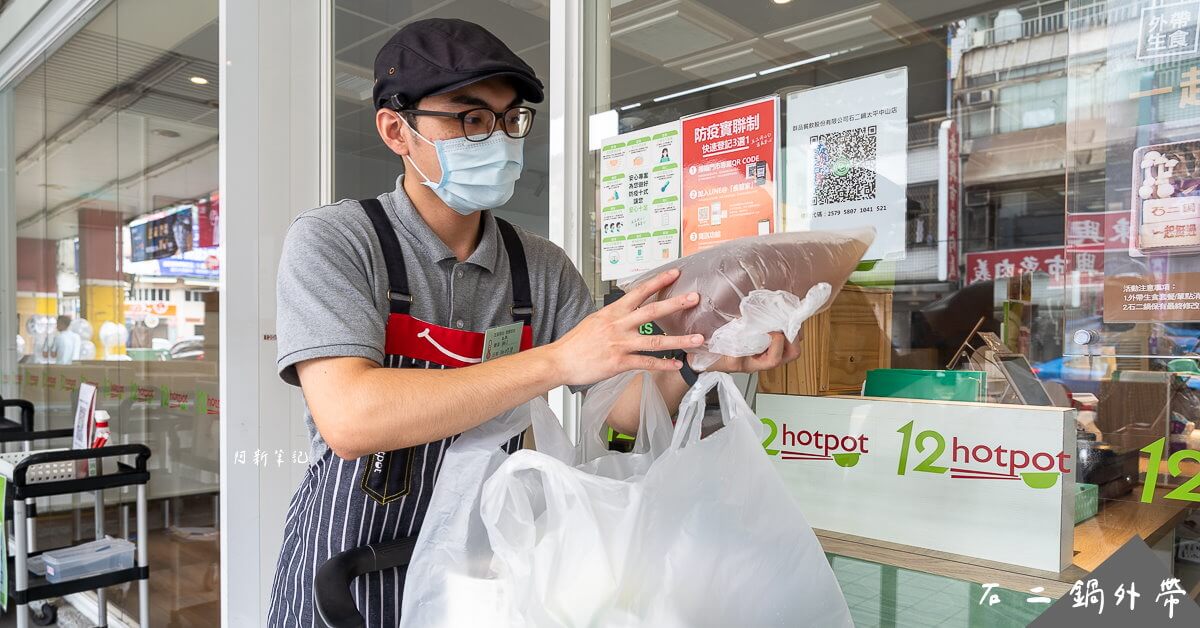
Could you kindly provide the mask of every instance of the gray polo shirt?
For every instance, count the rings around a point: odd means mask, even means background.
[[[299,386],[295,365],[309,359],[341,356],[366,358],[382,364],[388,311],[388,277],[385,263],[370,220],[357,201],[347,200],[301,213],[289,228],[280,262],[277,286],[277,369],[283,381]],[[467,260],[460,262],[418,214],[403,189],[401,176],[394,191],[378,196],[397,234],[404,256],[412,298],[411,316],[441,326],[481,332],[491,327],[511,323],[512,286],[508,259],[492,212],[483,212],[483,231],[479,245]],[[561,249],[545,239],[517,228],[527,259],[533,308],[533,344],[544,345],[561,337],[595,309],[582,277]],[[312,444],[313,461],[323,455],[327,447],[306,407],[305,416]]]

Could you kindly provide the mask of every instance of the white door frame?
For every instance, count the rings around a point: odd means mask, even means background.
[[[548,85],[550,91],[549,192],[549,239],[564,250],[573,264],[579,269],[582,258],[582,231],[583,172],[586,143],[584,132],[584,15],[585,7],[576,0],[550,0],[550,73]],[[579,395],[573,395],[561,387],[550,392],[549,403],[561,420],[572,441],[577,440],[579,413]]]
[[[15,241],[16,235],[16,212],[14,207],[15,191],[15,174],[11,168],[5,167],[0,175],[0,228],[0,314],[0,359],[0,372],[6,375],[0,386],[0,396],[15,397],[18,390],[14,376],[17,372],[17,356],[16,336],[19,332],[15,318],[17,277],[16,269],[17,261]],[[7,164],[13,160],[13,93],[7,90],[0,90],[0,163]]]
[[[275,372],[275,277],[284,234],[298,212],[321,205],[328,193],[328,170],[327,89],[320,86],[327,79],[330,38],[329,0],[220,0],[220,175],[222,199],[221,236],[225,254],[223,268],[237,271],[222,273],[220,325],[221,438],[221,626],[264,626],[288,503],[307,465],[294,463],[294,453],[309,451],[300,392],[282,383]],[[256,451],[268,454],[265,465],[254,464]]]

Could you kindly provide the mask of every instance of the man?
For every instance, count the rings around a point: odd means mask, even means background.
[[[127,344],[127,348],[151,348],[153,344],[152,337],[152,331],[143,318],[135,321],[130,331],[129,338]]]
[[[395,190],[365,201],[346,201],[300,214],[288,233],[280,263],[278,289],[278,369],[285,382],[303,387],[314,459],[287,512],[283,545],[273,585],[269,624],[291,626],[312,624],[314,571],[331,555],[354,547],[418,534],[444,452],[455,436],[561,385],[579,389],[633,368],[650,370],[669,405],[675,409],[688,386],[680,374],[681,360],[652,358],[638,352],[679,350],[701,345],[703,337],[641,336],[638,327],[666,314],[696,305],[698,294],[641,307],[649,296],[676,278],[666,273],[596,313],[582,277],[560,249],[495,217],[490,211],[509,201],[523,164],[523,138],[530,132],[535,112],[524,104],[543,100],[543,87],[531,68],[484,28],[459,20],[426,20],[407,25],[379,50],[374,69],[377,131],[385,145],[405,162]],[[368,625],[396,625],[404,574],[389,569],[356,579],[354,598]],[[761,370],[795,357],[797,348],[778,337],[764,355],[718,363],[718,370]],[[623,432],[636,434],[640,381],[626,392],[609,422]],[[481,355],[503,345],[496,338],[511,334],[519,351],[484,361]],[[522,445],[518,436],[505,449],[513,452]]]
[[[71,364],[79,359],[82,340],[81,336],[70,329],[71,317],[66,315],[60,315],[57,319],[57,328],[58,332],[54,338],[51,351],[53,363],[62,365]]]

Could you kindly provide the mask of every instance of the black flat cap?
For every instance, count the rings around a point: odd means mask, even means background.
[[[382,108],[395,96],[401,106],[411,107],[423,97],[445,93],[492,77],[503,77],[510,80],[521,98],[527,102],[538,103],[543,101],[543,86],[531,67],[521,59],[493,34],[477,24],[457,19],[427,19],[408,24],[398,31],[380,50],[375,60],[373,97],[376,109]]]

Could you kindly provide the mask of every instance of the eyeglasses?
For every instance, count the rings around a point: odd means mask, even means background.
[[[399,109],[399,113],[413,115],[459,119],[465,138],[473,142],[481,142],[490,138],[498,126],[502,127],[505,134],[514,139],[524,138],[531,132],[536,111],[530,107],[519,106],[510,108],[502,113],[498,113],[486,108],[478,108],[458,113],[412,109]]]

